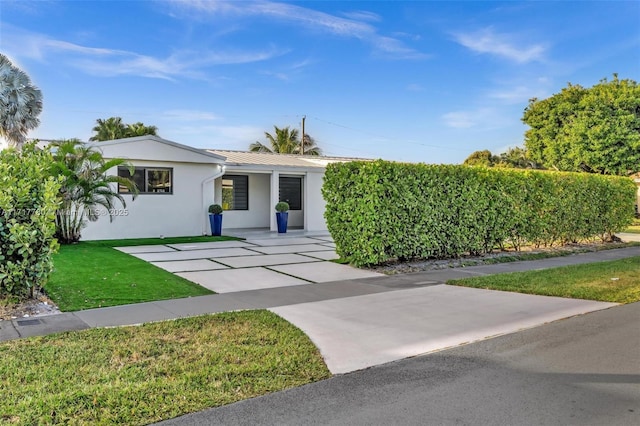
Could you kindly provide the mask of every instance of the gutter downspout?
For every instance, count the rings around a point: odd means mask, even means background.
[[[218,164],[219,172],[207,178],[201,182],[201,196],[202,212],[207,212],[207,208],[205,200],[204,186],[208,183],[224,175],[226,167],[223,165]],[[202,226],[202,235],[208,235],[207,230],[207,217],[203,215]],[[214,186],[214,203],[215,201],[215,184]]]

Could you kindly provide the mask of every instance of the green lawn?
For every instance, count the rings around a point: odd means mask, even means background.
[[[82,242],[77,244],[61,246],[60,251],[53,258],[55,269],[45,287],[48,295],[62,311],[72,311],[150,301],[211,294],[212,292],[198,285],[152,265],[147,262],[121,252],[111,247],[120,246],[181,243],[209,241],[223,241],[235,238],[223,237],[180,237],[176,238],[92,241]]]
[[[640,301],[640,257],[633,257],[627,259],[570,266],[541,270],[502,274],[449,281],[448,284],[470,287],[508,291],[532,294],[574,298],[621,303],[630,303]]]
[[[304,333],[275,314],[263,310],[226,313],[129,327],[88,330],[0,343],[0,423],[28,425],[39,424],[115,424],[142,425],[324,379],[331,376],[318,351]]]
[[[634,219],[634,221],[630,227],[625,230],[625,232],[638,233],[640,233],[640,219]]]

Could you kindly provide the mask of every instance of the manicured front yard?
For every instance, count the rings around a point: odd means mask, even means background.
[[[77,244],[61,246],[59,253],[55,255],[53,260],[55,269],[45,287],[48,295],[63,311],[70,311],[151,301],[211,294],[212,292],[196,284],[154,266],[149,263],[114,249],[111,247],[229,240],[234,238],[222,237],[181,237],[179,238],[123,240],[93,241],[81,242]]]
[[[137,327],[95,329],[0,343],[0,423],[19,424],[146,424],[327,378],[330,374],[316,348],[303,332],[269,311],[243,311],[147,324]]]
[[[631,303],[640,301],[640,257],[633,257],[621,260],[569,266],[543,270],[509,273],[456,280],[450,280],[448,284],[470,287],[508,291],[532,294],[584,299],[620,303]]]

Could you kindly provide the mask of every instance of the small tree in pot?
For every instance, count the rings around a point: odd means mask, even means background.
[[[211,204],[208,209],[210,224],[211,228],[212,236],[220,236],[222,228],[222,222],[223,214],[222,216],[223,208],[218,204]]]
[[[287,202],[278,202],[275,207],[276,211],[276,216],[278,229],[278,233],[286,233],[287,228],[289,205]]]

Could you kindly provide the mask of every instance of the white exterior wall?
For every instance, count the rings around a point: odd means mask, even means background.
[[[304,193],[305,199],[305,229],[309,231],[326,231],[327,227],[324,215],[326,203],[321,194],[321,189],[323,184],[324,170],[320,172],[308,172],[305,178],[305,189]]]
[[[270,183],[271,175],[266,173],[249,173],[231,170],[226,170],[224,174],[235,175],[248,175],[248,210],[226,210],[223,214],[223,233],[225,228],[268,228],[270,225]],[[216,199],[221,205],[222,195],[222,179],[216,179]]]
[[[103,216],[96,222],[89,222],[87,227],[82,231],[82,240],[89,240],[156,237],[193,236],[210,233],[207,215],[207,207],[213,203],[214,185],[212,178],[220,172],[220,165],[210,164],[180,163],[157,161],[139,161],[131,160],[132,165],[139,167],[173,167],[173,194],[141,194],[132,202],[132,195],[124,194],[127,215],[115,217],[111,223],[108,216]],[[112,168],[108,174],[117,174],[117,168]],[[121,207],[118,202],[117,211]]]

